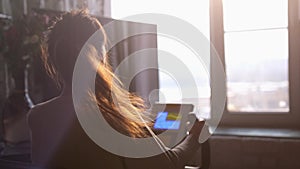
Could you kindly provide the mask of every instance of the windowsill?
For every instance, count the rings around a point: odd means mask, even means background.
[[[213,135],[218,136],[234,136],[249,137],[253,137],[276,138],[295,139],[300,139],[300,130],[286,129],[275,129],[255,128],[238,128],[222,127],[218,127],[214,133],[213,134]]]

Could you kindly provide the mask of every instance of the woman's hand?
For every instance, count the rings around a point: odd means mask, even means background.
[[[205,120],[203,120],[199,121],[197,117],[196,118],[195,114],[190,114],[189,117],[189,123],[194,123],[193,124],[193,126],[189,127],[190,129],[188,130],[189,135],[191,135],[195,137],[199,137],[204,126],[205,122]],[[190,125],[192,124],[188,124]]]

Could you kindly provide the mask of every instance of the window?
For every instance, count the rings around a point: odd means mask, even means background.
[[[230,126],[261,127],[276,127],[299,128],[300,116],[299,107],[297,103],[299,100],[299,90],[297,86],[299,82],[297,66],[300,62],[297,56],[300,52],[297,46],[299,42],[298,8],[298,1],[278,0],[211,0],[210,8],[211,22],[211,40],[218,52],[225,66],[225,70],[227,78],[226,86],[227,92],[227,103],[225,112],[222,121],[222,125]]]
[[[246,0],[242,1],[236,0],[223,0],[224,40],[225,59],[227,78],[227,107],[229,111],[233,112],[289,112],[288,83],[288,0]]]
[[[194,93],[195,88],[192,87],[187,83],[181,86],[176,82],[180,79],[174,79],[174,77],[166,72],[160,71],[159,74],[160,88],[159,101],[163,103],[165,102],[170,103],[191,103],[196,104],[203,117],[210,118],[210,87],[209,76],[204,67],[197,59],[197,57],[191,50],[175,39],[168,37],[158,35],[158,50],[166,51],[170,53],[181,61],[192,73],[198,89],[198,94]],[[136,14],[151,13],[159,13],[174,16],[184,20],[195,26],[199,30],[209,39],[209,0],[200,0],[202,1],[195,0],[186,2],[179,0],[153,0],[149,1],[131,0],[126,1],[120,0],[111,0],[111,8],[112,18],[121,19],[124,17]],[[162,65],[166,64],[170,65],[170,60],[166,60],[164,56],[159,53],[158,57],[159,67],[165,67]],[[188,94],[182,95],[182,91],[187,91]],[[187,77],[180,77],[182,81]],[[158,33],[159,31],[159,24],[158,26]]]

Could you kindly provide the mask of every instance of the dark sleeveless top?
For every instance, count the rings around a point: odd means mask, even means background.
[[[66,102],[50,101],[34,107],[29,114],[28,120],[31,131],[32,145],[32,160],[35,165],[52,169],[56,168],[69,169],[142,169],[169,169],[184,168],[185,163],[190,159],[200,146],[197,139],[191,136],[187,136],[179,145],[167,151],[168,156],[163,153],[159,155],[147,158],[128,158],[119,156],[106,151],[98,146],[89,138],[80,125],[74,110],[72,110],[71,106],[66,106]]]

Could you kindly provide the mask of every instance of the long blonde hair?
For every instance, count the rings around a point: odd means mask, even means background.
[[[103,44],[106,44],[106,38],[104,30],[100,23],[96,18],[92,17],[84,10],[80,10],[67,13],[57,20],[49,30],[46,42],[43,46],[43,58],[45,66],[50,76],[55,79],[59,85],[70,85],[72,82],[72,74],[76,59],[80,51],[84,44],[93,33],[100,29],[105,37]],[[150,135],[151,131],[148,126],[150,123],[144,121],[147,117],[144,115],[145,107],[144,101],[139,97],[123,89],[121,83],[112,71],[109,61],[108,55],[104,54],[102,60],[97,68],[97,75],[95,81],[95,91],[94,96],[96,99],[99,108],[107,122],[115,129],[123,134],[133,137],[146,137]],[[116,97],[117,101],[112,100]],[[127,101],[129,97],[130,102]]]

